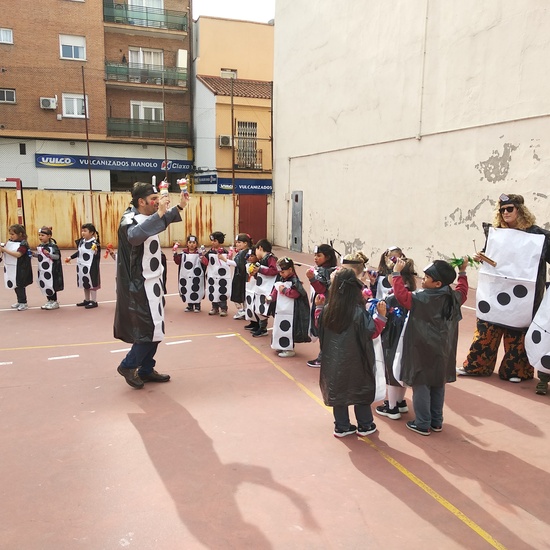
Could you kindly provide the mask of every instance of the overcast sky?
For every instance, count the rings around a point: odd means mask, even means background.
[[[261,22],[266,23],[275,17],[275,0],[193,0],[193,12],[192,16],[194,20],[202,15]]]

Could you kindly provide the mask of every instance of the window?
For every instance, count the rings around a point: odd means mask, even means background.
[[[16,103],[15,89],[0,89],[0,103]]]
[[[164,5],[163,0],[129,0],[128,3],[129,6],[139,7],[146,8],[152,8],[163,9]]]
[[[255,168],[258,163],[257,146],[257,122],[242,122],[238,121],[237,124],[237,163],[239,167],[248,168]]]
[[[134,67],[141,68],[141,66],[145,65],[149,68],[154,68],[159,69],[163,67],[163,51],[143,48],[130,48],[129,53],[129,66]]]
[[[237,77],[237,70],[235,69],[222,68],[220,74],[221,78],[236,79]]]
[[[63,116],[69,118],[84,118],[85,114],[84,97],[82,94],[62,94],[63,108]],[[86,108],[89,119],[88,97],[86,97]]]
[[[12,29],[4,28],[0,28],[0,43],[2,43],[13,44],[13,33]]]
[[[86,38],[81,36],[61,35],[59,36],[60,42],[60,55],[62,59],[86,60]]]
[[[163,122],[163,104],[161,103],[131,101],[131,111],[132,119],[135,119],[153,122]]]

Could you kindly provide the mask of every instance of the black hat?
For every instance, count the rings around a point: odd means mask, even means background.
[[[434,281],[438,281],[442,283],[442,285],[449,285],[454,282],[456,276],[456,272],[454,268],[447,262],[443,260],[436,260],[430,264],[423,270],[425,274],[431,277]]]

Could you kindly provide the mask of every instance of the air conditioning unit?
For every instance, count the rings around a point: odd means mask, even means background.
[[[57,98],[40,97],[40,107],[43,109],[52,110],[57,108]]]
[[[232,145],[232,139],[231,135],[219,135],[219,147],[231,147]]]

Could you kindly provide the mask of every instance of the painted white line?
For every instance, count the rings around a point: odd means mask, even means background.
[[[476,311],[476,308],[468,306],[463,306],[465,305],[461,306],[466,309],[473,310],[471,311]]]
[[[168,346],[171,345],[175,345],[180,344],[192,342],[192,340],[184,340],[182,341],[166,342],[167,347]]]
[[[131,348],[123,348],[125,349],[110,350],[111,354],[112,353],[126,352],[130,351]]]
[[[229,334],[225,335],[219,335],[215,337],[217,338],[226,338],[233,337],[236,335],[234,334]]]
[[[13,364],[13,362],[0,362],[0,366],[9,365]]]
[[[68,355],[70,356],[65,356],[49,357],[48,359],[49,361],[54,360],[66,359],[73,358],[77,358],[80,356],[78,355]]]

